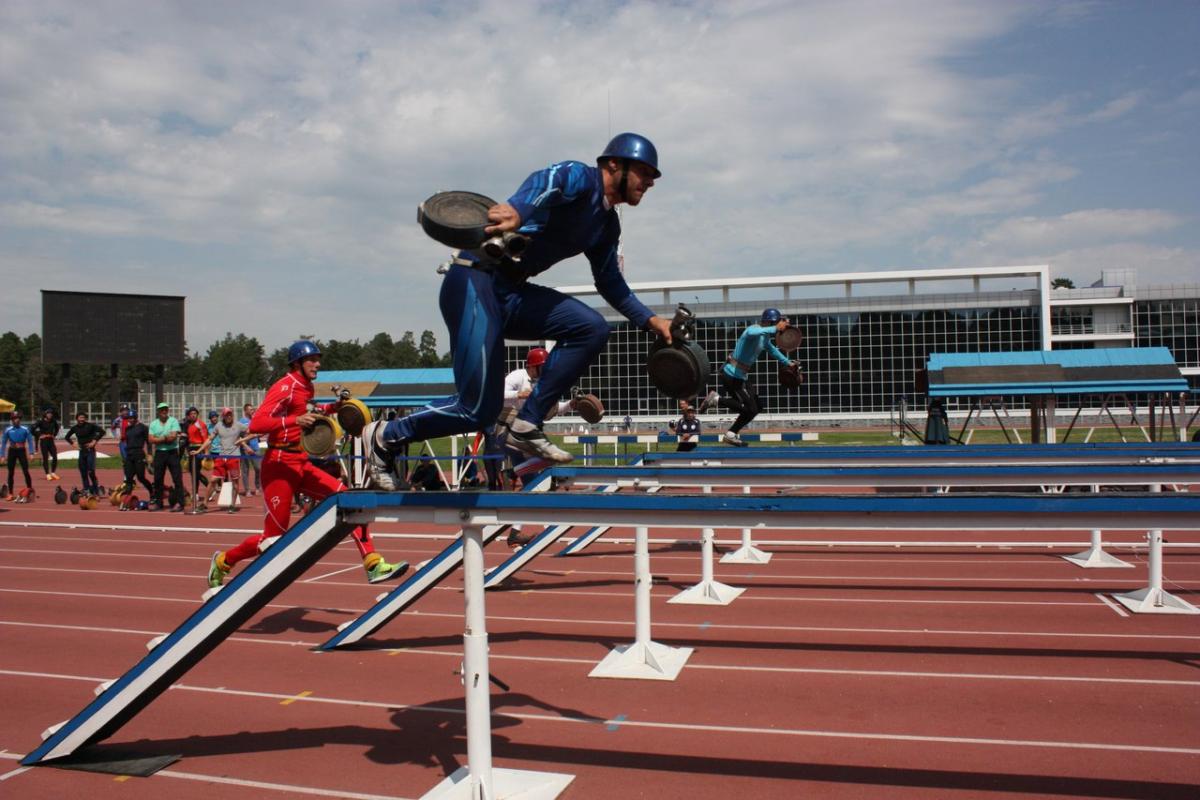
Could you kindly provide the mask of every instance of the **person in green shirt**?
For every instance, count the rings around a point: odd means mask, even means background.
[[[172,511],[184,511],[184,488],[180,458],[180,440],[182,431],[178,420],[170,415],[170,405],[162,401],[156,408],[156,418],[149,426],[149,441],[154,449],[153,469],[154,473],[154,484],[151,510],[162,510],[163,479],[166,472],[170,471],[173,487],[172,494],[169,500]]]

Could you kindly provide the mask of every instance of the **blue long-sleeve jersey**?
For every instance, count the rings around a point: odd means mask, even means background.
[[[747,372],[764,348],[774,357],[784,365],[790,364],[790,359],[772,342],[777,328],[773,325],[763,326],[751,324],[741,334],[730,357],[731,361],[727,362],[723,367],[724,372],[731,377],[744,380],[747,376]]]
[[[0,437],[0,459],[6,454],[10,444],[14,444],[22,446],[31,454],[35,448],[33,436],[28,429],[21,425],[11,425]]]
[[[520,259],[520,269],[530,276],[539,274],[558,262],[582,253],[589,260],[596,289],[612,307],[640,328],[654,313],[639,301],[627,284],[619,268],[617,249],[620,237],[620,222],[615,209],[606,206],[603,193],[603,182],[599,169],[576,161],[564,161],[532,173],[507,201],[520,215],[522,222],[520,232],[530,237],[530,243]]]

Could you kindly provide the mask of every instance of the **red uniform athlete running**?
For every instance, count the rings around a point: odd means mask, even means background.
[[[313,381],[319,372],[321,352],[313,342],[301,340],[293,344],[288,351],[289,373],[272,386],[262,404],[251,418],[250,431],[267,437],[268,448],[262,463],[262,480],[266,514],[263,533],[249,536],[237,547],[213,554],[208,579],[211,588],[219,587],[235,564],[244,559],[256,556],[263,541],[282,535],[289,527],[293,498],[298,491],[318,501],[347,488],[341,481],[312,464],[300,444],[302,430],[312,427],[318,416],[307,407],[314,396]],[[366,526],[359,526],[352,533],[371,584],[400,576],[408,569],[407,563],[390,564],[375,550]],[[320,413],[331,413],[337,404],[330,404],[320,409]]]

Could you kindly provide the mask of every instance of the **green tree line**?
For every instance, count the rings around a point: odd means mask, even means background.
[[[164,382],[223,386],[266,386],[286,373],[286,346],[268,354],[256,338],[227,332],[224,338],[214,343],[202,354],[189,352],[182,364],[165,366]],[[315,341],[322,348],[322,370],[443,367],[451,364],[449,353],[438,355],[435,335],[426,329],[418,340],[410,330],[394,341],[388,333],[378,333],[365,344],[357,340],[321,340],[311,334],[299,337]],[[28,415],[48,405],[56,405],[62,400],[62,364],[42,364],[40,335],[31,334],[23,338],[13,331],[0,335],[0,397],[14,403]],[[105,401],[109,399],[109,365],[71,365],[71,399],[75,401]],[[117,370],[121,398],[135,396],[137,381],[154,381],[154,366],[123,366]]]

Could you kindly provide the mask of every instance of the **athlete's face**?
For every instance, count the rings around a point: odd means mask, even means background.
[[[302,359],[299,364],[302,374],[310,380],[315,380],[319,372],[321,360],[319,355],[310,355]]]
[[[638,205],[644,195],[655,183],[654,170],[647,165],[640,162],[630,162],[626,183],[625,202],[632,206]]]

